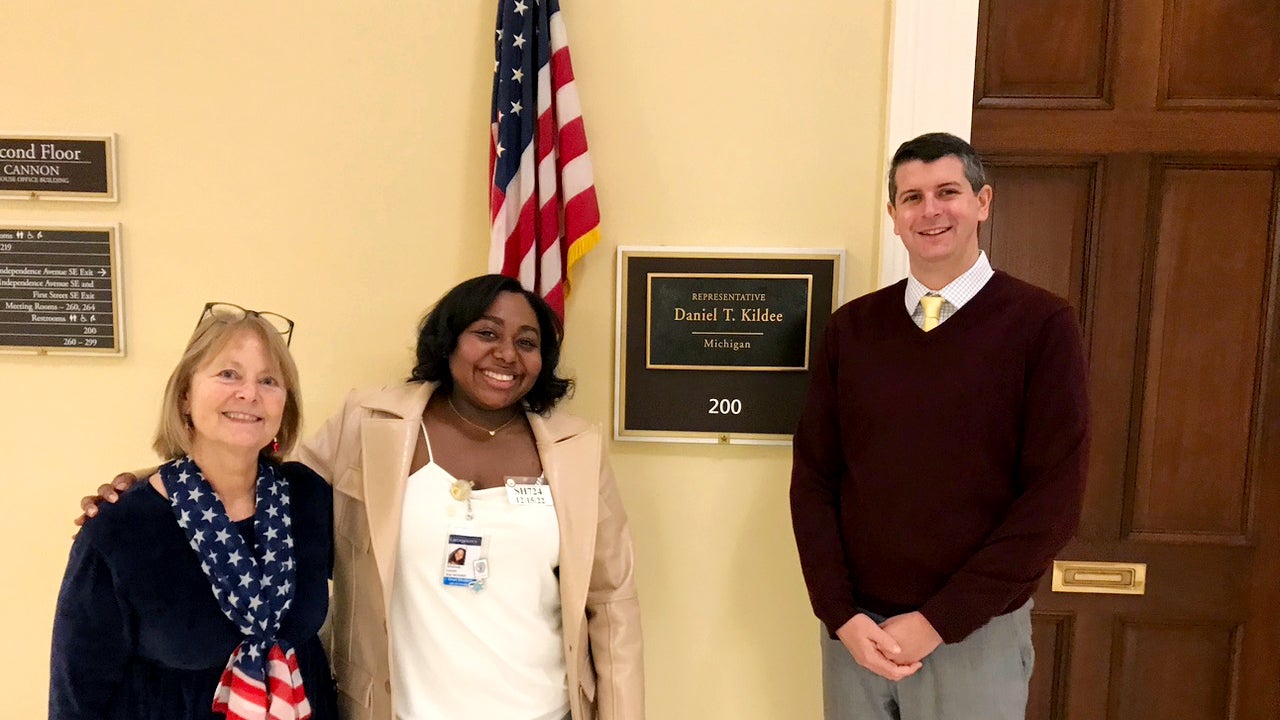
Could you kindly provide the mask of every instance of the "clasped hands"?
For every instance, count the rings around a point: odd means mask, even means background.
[[[899,681],[917,672],[922,666],[922,660],[942,644],[942,639],[925,617],[918,611],[891,617],[879,626],[866,614],[859,613],[844,624],[836,633],[858,664],[877,675],[894,682]]]

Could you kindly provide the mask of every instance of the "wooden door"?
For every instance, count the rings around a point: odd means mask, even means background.
[[[1080,532],[1059,560],[1146,563],[1145,595],[1071,594],[1051,591],[1048,577],[1036,597],[1035,640],[1037,659],[1028,717],[1081,720],[1267,720],[1280,717],[1280,315],[1276,288],[1280,277],[1280,2],[1272,0],[983,0],[980,9],[972,142],[987,159],[995,192],[992,215],[980,238],[994,265],[1067,296],[1079,308],[1091,364],[1094,434],[1085,510]]]

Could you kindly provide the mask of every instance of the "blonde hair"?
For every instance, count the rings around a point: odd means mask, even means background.
[[[195,371],[207,360],[216,355],[241,331],[253,332],[263,344],[281,378],[286,394],[286,399],[280,426],[276,439],[279,448],[273,452],[269,446],[261,450],[277,462],[290,453],[297,441],[301,423],[298,372],[283,337],[269,322],[255,314],[249,314],[238,320],[231,320],[213,315],[204,318],[195,329],[179,362],[169,377],[162,402],[160,417],[152,448],[164,459],[173,459],[187,455],[191,446],[193,429],[189,417],[183,410]]]

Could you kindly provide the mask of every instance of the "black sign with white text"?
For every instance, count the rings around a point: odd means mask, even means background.
[[[843,255],[839,250],[754,251],[750,250],[685,251],[667,248],[620,248],[619,289],[621,304],[618,363],[619,392],[614,431],[619,439],[733,443],[788,443],[798,418],[818,342],[837,301]]]
[[[120,307],[116,273],[115,228],[0,227],[0,350],[12,352],[72,352],[82,354],[123,354],[123,341],[120,331]]]
[[[111,137],[78,138],[20,136],[16,137],[0,137],[0,197],[115,200],[113,142]]]
[[[813,275],[649,273],[648,367],[652,369],[715,369],[804,370],[808,368],[810,293]]]

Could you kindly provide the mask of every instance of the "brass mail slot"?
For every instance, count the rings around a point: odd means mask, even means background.
[[[1146,563],[1099,562],[1085,561],[1055,561],[1053,565],[1052,591],[1057,592],[1123,594],[1141,595],[1145,593]]]

